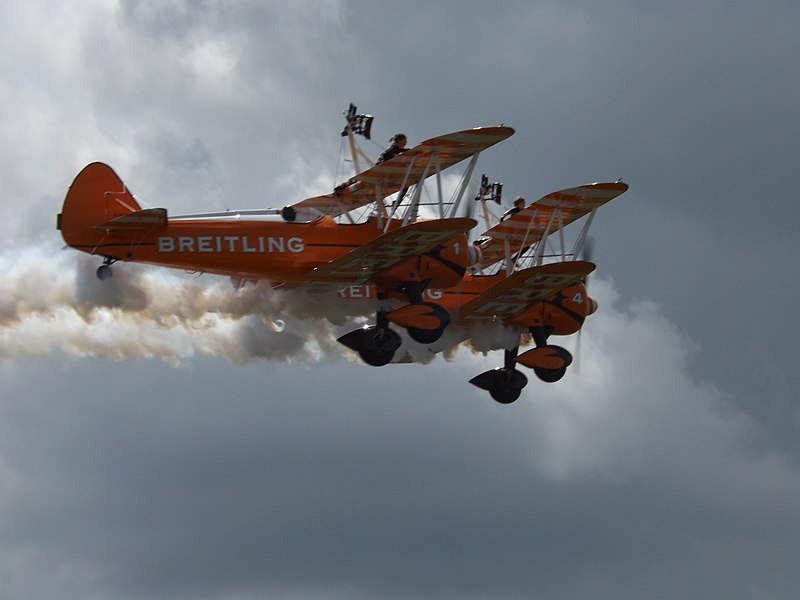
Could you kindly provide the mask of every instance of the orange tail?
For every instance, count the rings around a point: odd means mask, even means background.
[[[99,226],[115,219],[140,211],[141,208],[124,184],[110,166],[96,162],[88,165],[78,174],[69,189],[65,198],[62,211],[58,216],[58,225],[66,244],[91,253],[102,253],[99,247],[106,232]]]

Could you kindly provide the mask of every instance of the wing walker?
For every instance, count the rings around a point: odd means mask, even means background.
[[[76,177],[68,191],[57,224],[67,245],[103,259],[96,276],[107,280],[116,261],[148,263],[172,268],[230,276],[235,282],[265,280],[275,287],[350,297],[357,290],[368,290],[376,305],[374,323],[340,336],[339,341],[373,367],[410,360],[412,353],[400,351],[405,339],[433,354],[470,339],[483,328],[502,328],[503,365],[474,377],[471,382],[502,403],[515,402],[528,380],[518,366],[530,368],[544,382],[560,381],[574,358],[565,348],[549,343],[549,337],[576,334],[598,305],[587,293],[586,278],[595,268],[586,254],[588,232],[598,208],[628,189],[621,181],[589,184],[554,192],[524,207],[520,202],[499,221],[489,206],[502,201],[502,184],[489,182],[485,174],[476,190],[471,184],[479,154],[514,134],[514,130],[504,125],[473,128],[434,137],[408,149],[397,147],[387,160],[373,164],[356,142],[357,134],[369,141],[373,117],[359,114],[351,104],[342,136],[346,137],[356,174],[335,186],[331,192],[279,208],[169,216],[166,208],[143,208],[110,166],[99,162],[88,164]],[[449,198],[445,197],[442,172],[460,163],[467,165]],[[582,228],[567,242],[566,226],[585,217]],[[481,212],[484,232],[473,240],[476,210]],[[519,349],[532,341],[534,346],[520,354]]]

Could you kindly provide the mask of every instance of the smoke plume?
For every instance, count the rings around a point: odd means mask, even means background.
[[[52,247],[0,251],[0,361],[11,361],[22,357],[61,353],[78,356],[115,359],[151,357],[176,365],[196,355],[219,356],[237,364],[260,359],[272,361],[311,363],[356,355],[335,340],[344,333],[374,320],[375,300],[343,300],[333,293],[310,294],[303,290],[276,290],[265,282],[252,283],[236,289],[226,277],[194,276],[168,269],[125,263],[114,264],[114,276],[101,282],[94,273],[101,260],[72,250],[60,251]],[[410,341],[405,331],[399,331],[404,342],[394,360],[430,363],[438,354],[452,361],[460,345],[484,355],[490,350],[517,345],[519,337],[497,323],[466,328],[450,325],[441,340],[428,347]]]
[[[0,361],[59,352],[73,355],[118,359],[136,357],[155,357],[176,365],[197,354],[222,357],[237,363],[255,360],[315,362],[340,356],[347,350],[335,341],[344,331],[358,325],[358,315],[368,315],[375,308],[367,303],[341,302],[332,294],[312,295],[295,290],[277,291],[263,282],[236,289],[227,278],[207,276],[194,278],[165,269],[121,263],[114,265],[115,276],[102,282],[94,274],[100,260],[77,252],[28,248],[0,253],[0,356]]]

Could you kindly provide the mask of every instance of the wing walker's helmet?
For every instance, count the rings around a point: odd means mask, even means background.
[[[401,140],[407,141],[407,136],[403,133],[396,133],[391,139],[392,142],[397,142]]]

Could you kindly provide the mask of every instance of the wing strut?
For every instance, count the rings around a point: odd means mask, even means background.
[[[462,199],[467,188],[479,156],[481,151],[478,152],[474,153],[462,178],[461,184],[459,188],[458,194],[451,208],[449,216],[454,217],[458,214],[458,210],[462,201]]]
[[[432,164],[438,157],[438,150],[433,150],[421,177],[415,186],[414,195],[410,204],[405,213],[402,224],[404,226],[413,221],[416,221],[416,217],[423,187],[422,183],[428,176]]]
[[[538,266],[542,264],[544,256],[544,251],[546,246],[545,241],[549,235],[551,229],[556,217],[556,214],[561,212],[559,206],[556,206],[552,212],[542,236],[540,240],[542,242],[537,246],[532,262],[533,266]]]
[[[590,211],[589,216],[580,233],[573,247],[572,252],[573,260],[577,260],[581,253],[586,242],[591,225],[597,211],[596,207]]]

